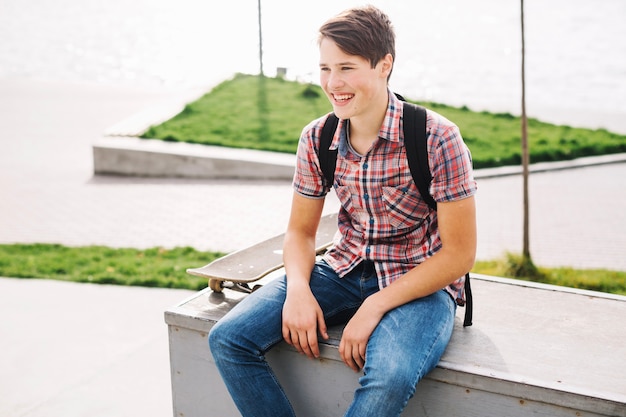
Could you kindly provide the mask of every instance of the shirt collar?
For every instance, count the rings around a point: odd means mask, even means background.
[[[387,140],[391,142],[399,142],[400,128],[400,121],[403,111],[403,106],[402,101],[398,99],[394,93],[390,90],[388,90],[388,94],[389,98],[387,111],[379,132],[379,137]]]
[[[388,98],[389,96],[387,111],[379,132],[379,138],[393,142],[399,142],[399,121],[402,115],[402,103],[391,90],[388,89]],[[329,148],[331,150],[339,149],[342,151],[347,149],[347,128],[349,125],[348,120],[340,119],[339,124]]]

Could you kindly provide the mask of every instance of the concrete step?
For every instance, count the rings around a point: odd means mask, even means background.
[[[291,180],[294,173],[295,155],[273,152],[268,152],[245,149],[237,149],[178,142],[168,142],[160,140],[131,137],[104,137],[93,144],[94,172],[98,175],[118,175],[148,177],[165,177],[227,179],[274,179]]]

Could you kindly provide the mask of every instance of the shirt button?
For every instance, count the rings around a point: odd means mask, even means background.
[[[363,165],[363,169],[367,169],[368,167],[368,163],[364,163]]]
[[[370,247],[368,246],[366,249],[366,254],[369,255],[371,251]]]
[[[369,196],[366,192],[366,194],[363,195],[365,196],[363,196],[366,201],[369,200]]]
[[[369,221],[370,225],[373,225],[374,223],[374,219],[372,216]]]

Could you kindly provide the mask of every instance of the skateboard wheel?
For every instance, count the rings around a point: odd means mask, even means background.
[[[220,293],[223,291],[223,281],[219,280],[211,279],[209,281],[209,286],[212,291]]]

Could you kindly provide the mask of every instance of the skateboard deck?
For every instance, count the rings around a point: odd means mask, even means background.
[[[284,266],[282,252],[284,233],[240,250],[236,251],[199,268],[188,268],[186,273],[208,279],[209,287],[216,292],[221,292],[227,283],[232,283],[231,288],[241,291],[250,292],[257,288],[250,288],[247,284],[259,280]],[[321,254],[331,245],[333,237],[337,229],[337,212],[329,215],[322,216],[316,236],[316,254]]]

